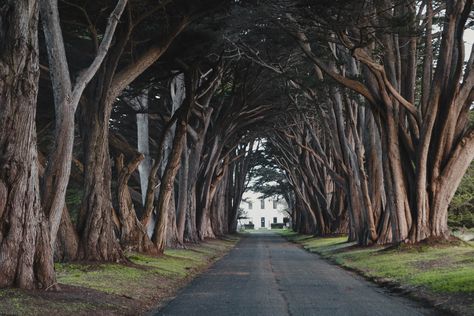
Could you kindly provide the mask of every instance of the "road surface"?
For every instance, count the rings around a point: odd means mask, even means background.
[[[395,315],[399,316],[414,315],[437,315],[434,311],[406,298],[393,295],[356,275],[326,262],[315,255],[307,252],[296,245],[288,242],[278,235],[270,233],[255,233],[244,236],[230,253],[211,267],[208,271],[197,278],[155,315],[183,316],[246,315],[270,316],[287,315],[297,316],[310,315]]]

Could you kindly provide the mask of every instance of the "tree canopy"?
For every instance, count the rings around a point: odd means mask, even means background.
[[[184,247],[185,242],[194,242],[236,231],[243,192],[248,189],[286,200],[295,230],[316,235],[345,234],[361,245],[419,242],[426,239],[449,238],[448,207],[474,157],[474,130],[471,121],[474,92],[474,52],[465,55],[464,31],[473,27],[473,0],[365,1],[312,1],[264,0],[260,1],[174,0],[151,1],[125,0],[7,0],[0,8],[0,258],[0,287],[48,288],[55,287],[54,260],[125,261],[124,253],[131,250],[160,256],[166,247]]]

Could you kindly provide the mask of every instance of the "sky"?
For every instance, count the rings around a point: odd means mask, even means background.
[[[474,30],[472,29],[468,29],[464,31],[465,50],[465,58],[466,60],[469,58],[471,49],[474,42]]]

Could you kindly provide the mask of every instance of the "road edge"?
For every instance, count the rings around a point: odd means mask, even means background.
[[[289,242],[296,245],[305,251],[318,257],[328,263],[355,274],[361,277],[365,280],[382,288],[393,294],[410,299],[419,303],[426,307],[432,308],[438,312],[442,313],[442,315],[453,316],[465,315],[461,311],[457,310],[451,305],[443,305],[447,302],[443,302],[436,298],[435,294],[409,287],[395,281],[366,275],[364,271],[354,268],[346,266],[340,264],[332,258],[323,256],[323,255],[316,251],[312,251],[301,244],[282,234],[278,234],[283,238]]]

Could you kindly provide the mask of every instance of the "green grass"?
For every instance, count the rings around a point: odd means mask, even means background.
[[[85,287],[112,294],[124,295],[128,293],[129,288],[131,284],[137,283],[145,280],[149,272],[143,269],[116,264],[89,265],[67,264],[56,264],[57,279],[60,284],[64,284]]]
[[[290,229],[275,229],[271,231],[273,231],[276,232],[281,235],[286,237],[290,237],[297,236],[298,234]]]
[[[225,240],[213,240],[197,245],[193,245],[186,249],[167,249],[163,256],[156,257],[135,253],[128,253],[129,264],[108,263],[104,264],[90,263],[56,263],[57,280],[60,286],[73,286],[85,288],[75,291],[85,295],[70,292],[70,296],[59,293],[51,293],[33,292],[10,289],[0,289],[0,314],[27,315],[68,315],[72,314],[86,315],[93,313],[137,314],[138,310],[130,310],[131,306],[128,302],[134,302],[135,306],[157,305],[157,297],[167,297],[183,285],[211,262],[223,255],[234,246],[238,238],[230,237]],[[99,299],[94,297],[99,295],[93,293],[102,293]],[[106,301],[112,297],[112,301]],[[124,304],[123,299],[128,300]]]
[[[468,243],[457,246],[446,246],[402,247],[394,249],[385,249],[385,247],[355,247],[353,243],[347,243],[347,237],[316,238],[309,236],[300,235],[290,232],[282,232],[284,236],[293,241],[300,244],[309,251],[314,252],[347,268],[358,270],[368,277],[388,279],[398,283],[413,286],[421,286],[435,293],[449,293],[474,294],[474,243]]]
[[[223,252],[230,248],[234,243],[233,241],[211,241],[189,249],[167,249],[162,257],[154,257],[136,253],[131,253],[127,255],[128,259],[135,265],[107,264],[94,265],[82,264],[56,264],[57,277],[59,283],[90,288],[112,294],[133,296],[134,291],[129,291],[136,286],[141,288],[147,286],[150,276],[156,276],[179,280],[187,277],[216,257]]]
[[[452,269],[446,269],[434,271],[424,272],[414,276],[411,283],[417,285],[424,285],[437,292],[449,292],[447,293],[455,292],[474,293],[474,270],[471,264],[471,267],[462,267],[451,270]]]

